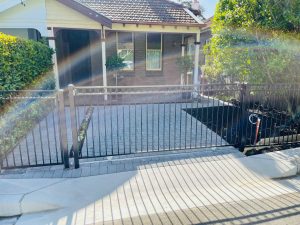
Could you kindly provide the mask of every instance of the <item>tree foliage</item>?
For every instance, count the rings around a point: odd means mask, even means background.
[[[113,72],[118,71],[124,68],[125,66],[126,68],[126,64],[124,63],[124,59],[121,57],[117,55],[114,55],[112,56],[108,58],[107,57],[106,66],[108,70],[108,71],[112,71]]]
[[[0,33],[0,90],[17,90],[24,89],[28,85],[32,84],[33,81],[41,76],[46,74],[52,67],[52,58],[53,50],[46,45],[42,43],[34,41],[22,39]]]
[[[299,63],[300,55],[300,0],[220,0],[217,6],[213,22],[212,29],[213,36],[210,43],[205,48],[205,53],[207,56],[206,64],[203,69],[206,75],[210,80],[214,80],[232,82],[236,81],[243,82],[261,83],[266,82],[278,82],[299,81],[300,77],[299,73],[300,69]]]
[[[182,56],[178,58],[177,57],[176,63],[179,70],[183,75],[184,82],[185,84],[189,84],[189,72],[192,71],[194,64],[193,58],[191,56],[187,55],[183,56]]]

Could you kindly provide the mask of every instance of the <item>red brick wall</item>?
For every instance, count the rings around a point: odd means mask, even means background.
[[[118,85],[122,85],[126,86],[131,85],[157,85],[176,84],[180,84],[180,73],[177,67],[176,62],[177,58],[181,56],[181,34],[163,34],[163,62],[162,71],[146,71],[146,33],[134,33],[134,71],[130,72],[121,71],[120,76],[124,78],[119,79]],[[116,54],[116,43],[115,32],[112,32],[107,35],[107,57],[111,56],[112,54]],[[109,74],[108,79],[109,85],[115,85],[115,81],[111,74]]]

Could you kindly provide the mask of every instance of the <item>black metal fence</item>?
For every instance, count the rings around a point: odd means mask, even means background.
[[[147,152],[208,148],[212,147],[235,146],[241,150],[247,147],[267,146],[300,143],[300,97],[299,84],[258,85],[232,84],[230,85],[214,84],[213,85],[187,86],[141,86],[109,87],[75,87],[70,85],[64,96],[63,91],[55,92],[35,92],[30,95],[3,94],[1,99],[13,99],[15,108],[10,111],[18,116],[2,117],[1,132],[1,160],[3,168],[60,164],[64,163],[65,167],[69,167],[69,157],[74,157],[75,167],[79,167],[79,159],[131,154]],[[24,98],[19,103],[15,103],[17,98]],[[19,127],[27,128],[20,131]]]
[[[63,164],[63,151],[67,151],[67,141],[65,137],[62,138],[61,132],[64,123],[60,123],[64,116],[59,116],[64,110],[63,96],[62,92],[50,91],[39,91],[31,90],[29,91],[0,91],[0,101],[2,105],[1,109],[0,130],[0,156],[1,168],[7,168],[28,167]]]

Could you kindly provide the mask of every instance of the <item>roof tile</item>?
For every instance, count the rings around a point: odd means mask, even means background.
[[[74,0],[77,2],[91,9],[96,12],[101,14],[109,18],[114,22],[135,23],[150,23],[171,24],[198,25],[197,21],[185,11],[183,6],[179,4],[174,3],[167,0]]]

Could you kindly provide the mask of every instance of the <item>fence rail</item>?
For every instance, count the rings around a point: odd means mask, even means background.
[[[12,112],[1,119],[1,156],[2,168],[63,164],[67,169],[69,165],[69,157],[73,157],[75,168],[79,168],[79,159],[149,152],[195,149],[214,147],[234,146],[242,150],[246,147],[250,147],[295,144],[300,142],[300,92],[297,84],[258,85],[247,84],[209,84],[182,86],[178,85],[98,87],[97,86],[81,87],[70,85],[68,89],[64,91],[34,91],[0,92],[0,101],[9,101],[8,106],[13,105]],[[25,127],[23,133],[17,132],[19,127]]]

